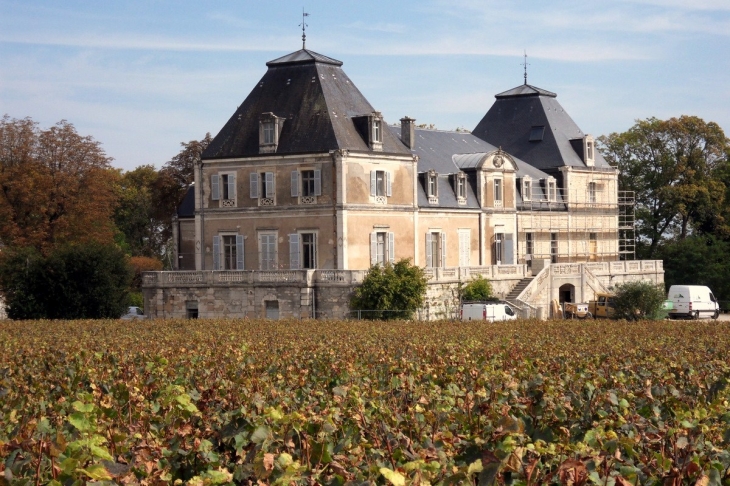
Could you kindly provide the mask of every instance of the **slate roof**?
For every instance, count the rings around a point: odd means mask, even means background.
[[[496,101],[472,132],[475,136],[492,144],[500,146],[503,150],[541,170],[555,169],[563,166],[586,167],[582,159],[573,147],[570,140],[583,138],[584,134],[558,102],[557,94],[526,84],[496,95]],[[595,168],[613,170],[598,151],[594,149],[595,159]],[[545,126],[543,140],[530,142],[531,128]]]
[[[302,49],[267,63],[268,70],[202,154],[202,159],[241,157],[259,155],[259,118],[262,113],[273,112],[276,116],[285,118],[276,154],[309,153],[323,153],[339,149],[368,152],[370,148],[354,125],[352,117],[369,114],[376,111],[341,68],[342,62],[306,49]],[[383,130],[382,153],[409,154],[408,150],[388,131]]]
[[[184,196],[182,201],[177,209],[177,214],[178,218],[191,218],[195,216],[195,196],[194,191],[195,187],[192,183],[188,188],[188,189]]]

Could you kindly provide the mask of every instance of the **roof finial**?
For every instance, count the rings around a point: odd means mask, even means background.
[[[527,85],[527,65],[528,67],[529,63],[527,63],[527,58],[526,49],[524,52],[524,61],[522,65],[524,66],[524,84]]]
[[[308,25],[305,22],[305,17],[309,16],[309,14],[305,12],[303,7],[303,20],[301,24],[300,25],[302,28],[302,39],[303,45],[302,49],[305,49],[306,43],[306,36],[305,29]]]

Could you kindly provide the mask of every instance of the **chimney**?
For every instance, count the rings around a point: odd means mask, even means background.
[[[406,116],[400,119],[401,123],[401,139],[404,144],[410,149],[415,148],[415,119]]]

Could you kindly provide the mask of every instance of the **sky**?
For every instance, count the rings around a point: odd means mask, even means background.
[[[201,139],[209,131],[214,137],[266,72],[266,62],[302,48],[302,12],[307,11],[306,48],[344,62],[342,68],[373,106],[391,125],[406,115],[439,129],[474,128],[494,102],[494,95],[522,84],[526,52],[528,84],[557,93],[559,102],[583,131],[598,136],[627,130],[639,119],[693,115],[715,122],[730,134],[730,0],[594,0],[590,1],[540,0],[299,1],[201,0],[0,0],[0,114],[15,118],[30,117],[45,129],[65,118],[81,133],[99,141],[115,167],[130,170],[147,163],[160,167],[178,153],[182,142]]]

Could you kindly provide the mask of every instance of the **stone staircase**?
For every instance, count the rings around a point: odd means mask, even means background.
[[[535,277],[528,277],[520,280],[517,284],[505,298],[506,301],[511,302],[515,302],[516,299]]]

